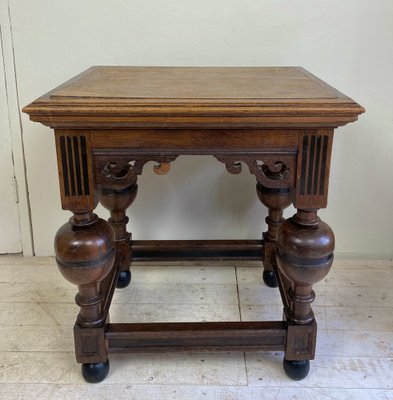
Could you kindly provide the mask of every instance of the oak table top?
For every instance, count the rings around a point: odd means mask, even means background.
[[[334,127],[354,121],[364,110],[359,104],[300,67],[126,67],[96,66],[89,69],[38,99],[23,109],[34,120],[56,128],[69,126],[80,127],[89,127],[98,122],[102,128],[118,126],[129,127],[197,127],[201,126],[222,127],[260,127],[317,126]]]

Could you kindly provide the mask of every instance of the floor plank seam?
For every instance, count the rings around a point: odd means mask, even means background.
[[[332,280],[316,287],[317,298],[315,307],[317,320],[322,317],[319,329],[316,360],[311,363],[311,372],[308,378],[299,384],[286,379],[281,370],[281,353],[260,351],[254,352],[224,351],[219,353],[193,352],[164,352],[157,356],[146,353],[112,355],[112,374],[107,378],[112,382],[89,386],[81,379],[72,346],[72,331],[78,308],[69,295],[74,287],[60,284],[61,276],[53,274],[54,260],[33,260],[42,266],[24,278],[26,282],[17,281],[18,274],[28,272],[28,261],[19,261],[0,269],[0,276],[4,270],[3,287],[8,283],[19,299],[18,303],[0,300],[0,330],[4,330],[0,343],[4,349],[0,351],[0,398],[11,394],[27,400],[30,394],[44,400],[51,398],[58,391],[78,392],[107,390],[115,397],[128,398],[130,389],[140,390],[142,394],[151,392],[170,394],[179,387],[178,394],[186,392],[185,399],[205,388],[209,399],[224,393],[243,394],[243,398],[254,398],[255,394],[272,394],[280,399],[295,397],[304,390],[311,398],[334,397],[333,391],[342,392],[345,398],[393,398],[393,345],[392,297],[389,298],[389,284],[393,277],[391,266],[382,268],[357,266],[355,261],[349,268],[338,267]],[[198,299],[201,291],[205,298],[203,302],[182,302],[184,290],[173,291],[172,303],[145,302],[138,303],[139,297],[118,291],[121,302],[113,302],[113,309],[120,319],[111,322],[122,323],[120,312],[129,308],[134,310],[123,317],[133,323],[164,322],[187,322],[191,317],[195,322],[202,319],[233,321],[258,321],[266,317],[280,320],[280,315],[275,315],[280,303],[270,300],[275,294],[261,283],[262,268],[248,265],[227,265],[221,270],[215,269],[211,274],[206,263],[191,268],[158,266],[153,270],[139,266],[138,278],[151,277],[150,283],[138,284],[141,292],[151,283],[150,292],[155,288],[167,284],[168,277],[173,276],[178,286],[184,285],[187,290],[193,285]],[[357,294],[369,295],[374,289],[377,295],[372,297],[379,303],[372,305],[361,305],[364,299],[357,305],[345,305],[346,301],[358,302]],[[44,282],[34,282],[34,276],[50,271]],[[206,276],[206,281],[187,284],[184,280],[188,275],[193,281]],[[55,323],[39,311],[42,306],[55,318]],[[50,301],[60,295],[70,301]],[[60,367],[61,372],[54,376],[49,371]],[[325,304],[318,306],[318,297],[322,294]],[[18,323],[20,316],[26,316],[26,324]],[[42,335],[43,341],[35,342],[34,335]],[[326,304],[330,294],[333,301],[341,304]],[[247,296],[257,304],[243,302]],[[30,301],[29,297],[42,299],[46,301]],[[49,369],[39,368],[43,362]],[[205,358],[205,363],[199,363],[199,358]],[[62,290],[48,290],[50,286]],[[345,288],[352,289],[346,296]],[[221,278],[231,283],[222,283]],[[244,289],[251,284],[250,291]],[[154,381],[147,380],[154,375]],[[202,273],[199,267],[205,267]],[[218,300],[224,298],[227,303]]]
[[[239,284],[237,271],[237,267],[234,267],[235,277],[236,282],[237,298],[239,314],[240,321],[244,321],[242,319],[241,305],[241,302],[239,288]]]

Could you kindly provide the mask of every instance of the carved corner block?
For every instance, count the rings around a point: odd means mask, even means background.
[[[294,204],[297,209],[314,209],[325,208],[327,203],[331,153],[333,138],[333,129],[320,129],[318,130],[306,130],[299,134],[299,148],[297,164],[296,189],[294,199]]]
[[[64,130],[56,130],[55,135],[59,176],[59,180],[62,208],[76,212],[80,212],[94,209],[97,203],[94,188],[90,143],[90,134],[83,132]]]
[[[82,363],[94,363],[105,362],[107,359],[107,348],[105,336],[105,327],[90,328],[86,328],[80,327],[77,323],[74,326],[74,336],[75,350],[77,362]]]
[[[286,359],[295,361],[296,360],[311,360],[315,358],[316,337],[317,333],[317,324],[314,319],[314,321],[307,325],[296,325],[289,322],[288,323],[287,337],[285,349],[285,355]]]

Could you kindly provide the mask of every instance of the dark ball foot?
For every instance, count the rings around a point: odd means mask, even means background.
[[[109,360],[108,360],[104,363],[86,363],[82,364],[82,374],[85,380],[90,383],[98,383],[104,380],[108,374],[109,370]]]
[[[117,288],[124,288],[128,286],[131,280],[131,272],[129,271],[121,271],[119,274],[118,279],[116,285]]]
[[[310,368],[310,361],[308,360],[292,361],[287,360],[284,356],[283,363],[283,368],[287,376],[293,380],[298,381],[303,379],[308,375]]]
[[[272,271],[263,271],[263,280],[267,287],[274,288],[278,287],[278,285],[276,277],[274,272]]]

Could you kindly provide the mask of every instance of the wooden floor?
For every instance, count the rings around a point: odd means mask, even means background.
[[[108,378],[102,383],[94,385],[85,383],[80,374],[80,366],[74,362],[72,328],[78,310],[73,301],[76,290],[61,277],[52,258],[29,258],[0,256],[0,399],[120,399],[193,399],[306,399],[393,399],[393,261],[366,261],[336,260],[328,277],[316,287],[317,297],[314,308],[318,323],[317,359],[312,362],[309,376],[301,382],[293,382],[284,375],[281,368],[282,354],[265,352],[243,353],[180,353],[114,355],[110,356],[111,368]],[[111,310],[111,322],[256,320],[281,319],[280,297],[277,289],[269,289],[261,284],[261,268],[255,263],[228,263],[219,265],[211,263],[155,266],[138,264],[133,267],[133,281],[128,288],[116,291]]]

